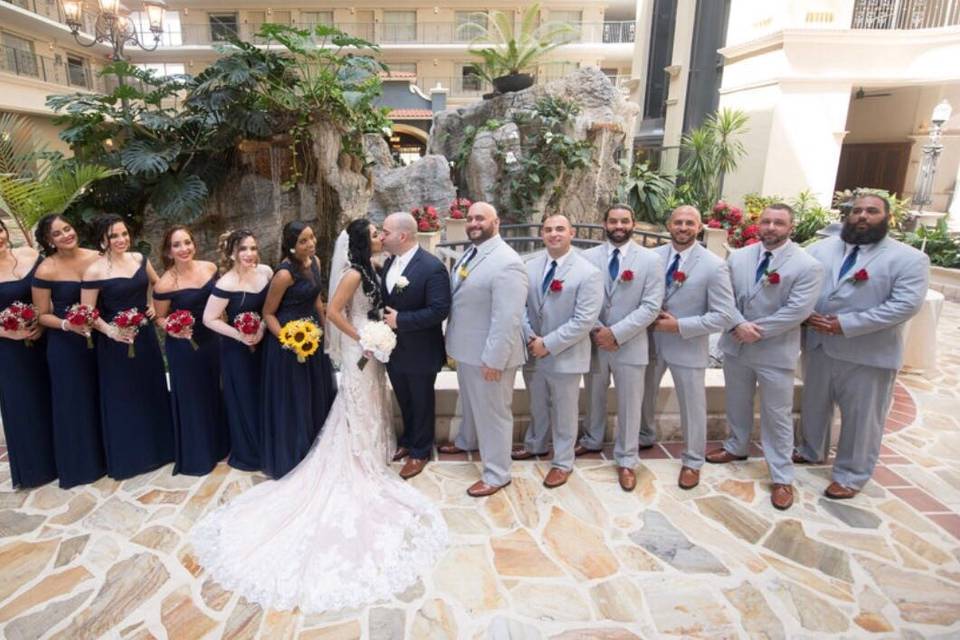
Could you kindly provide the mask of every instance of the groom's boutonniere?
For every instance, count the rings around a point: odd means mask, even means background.
[[[552,292],[558,293],[562,292],[563,288],[563,281],[561,280],[555,279],[551,281],[549,287],[549,291]]]
[[[401,275],[396,282],[394,286],[394,291],[397,293],[401,293],[410,285],[409,281],[406,277]]]
[[[780,283],[780,274],[775,270],[765,272],[764,285],[775,285]]]
[[[629,282],[633,281],[634,277],[634,273],[630,270],[624,270],[620,276],[620,280],[624,282]]]
[[[855,284],[869,280],[869,275],[866,269],[860,269],[847,279],[848,282]]]
[[[466,266],[460,266],[457,272],[458,276],[461,280],[465,279],[468,275],[469,271]]]
[[[679,288],[683,286],[683,284],[687,278],[687,276],[684,271],[676,270],[672,275],[672,280],[676,285]]]

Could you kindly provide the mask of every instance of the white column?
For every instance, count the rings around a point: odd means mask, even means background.
[[[663,147],[679,147],[682,138],[684,114],[689,75],[696,8],[696,0],[678,0],[671,66],[679,71],[671,75],[667,95]],[[668,153],[664,157],[661,169],[670,172],[675,171],[678,154]]]

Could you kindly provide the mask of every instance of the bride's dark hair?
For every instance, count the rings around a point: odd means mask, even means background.
[[[381,312],[384,307],[380,286],[372,262],[372,254],[370,238],[370,228],[372,224],[367,218],[359,218],[349,223],[346,229],[348,237],[348,260],[351,267],[360,273],[362,289],[371,304],[371,309],[368,313],[369,320],[382,320]]]

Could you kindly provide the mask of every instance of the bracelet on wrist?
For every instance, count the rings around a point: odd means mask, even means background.
[[[66,319],[62,319],[60,325],[61,330],[63,331],[67,331],[67,324],[68,320]]]

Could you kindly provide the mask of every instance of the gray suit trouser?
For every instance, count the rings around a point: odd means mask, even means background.
[[[531,411],[531,422],[524,436],[524,445],[527,451],[538,454],[546,453],[552,442],[553,448],[552,466],[568,471],[572,470],[575,457],[574,453],[577,435],[579,411],[579,390],[582,374],[560,373],[547,373],[539,369],[523,369],[524,379],[529,395]]]
[[[664,374],[669,368],[677,394],[684,445],[682,456],[682,465],[694,469],[700,469],[704,463],[707,430],[706,413],[705,369],[671,364],[658,357],[654,362],[647,366],[639,441],[640,446],[649,446],[656,443],[655,415],[657,394]]]
[[[618,466],[632,468],[638,464],[639,429],[643,399],[645,365],[611,364],[613,353],[600,350],[597,354],[596,370],[585,376],[585,385],[590,394],[584,432],[580,441],[586,448],[598,450],[602,448],[607,416],[606,401],[611,374],[613,378],[617,400],[617,426],[614,450],[614,458]]]
[[[750,437],[754,421],[754,396],[759,385],[760,405],[761,443],[772,482],[780,484],[792,484],[794,477],[792,455],[794,442],[793,413],[794,368],[782,368],[750,363],[726,353],[723,364],[726,394],[726,413],[730,434],[722,447],[733,455],[748,456]]]
[[[809,460],[821,461],[827,459],[834,405],[839,406],[841,414],[841,429],[832,476],[833,480],[846,487],[860,490],[871,477],[878,459],[886,417],[890,406],[897,370],[857,364],[835,359],[819,347],[804,353],[804,389],[801,407],[801,439],[800,454]]]
[[[465,424],[473,425],[483,465],[482,480],[489,485],[500,486],[510,481],[511,454],[513,434],[513,423],[512,404],[516,367],[510,367],[503,370],[501,378],[497,383],[484,380],[481,367],[457,362],[457,376]],[[457,438],[457,447],[462,442],[467,443],[468,435],[462,429]]]

